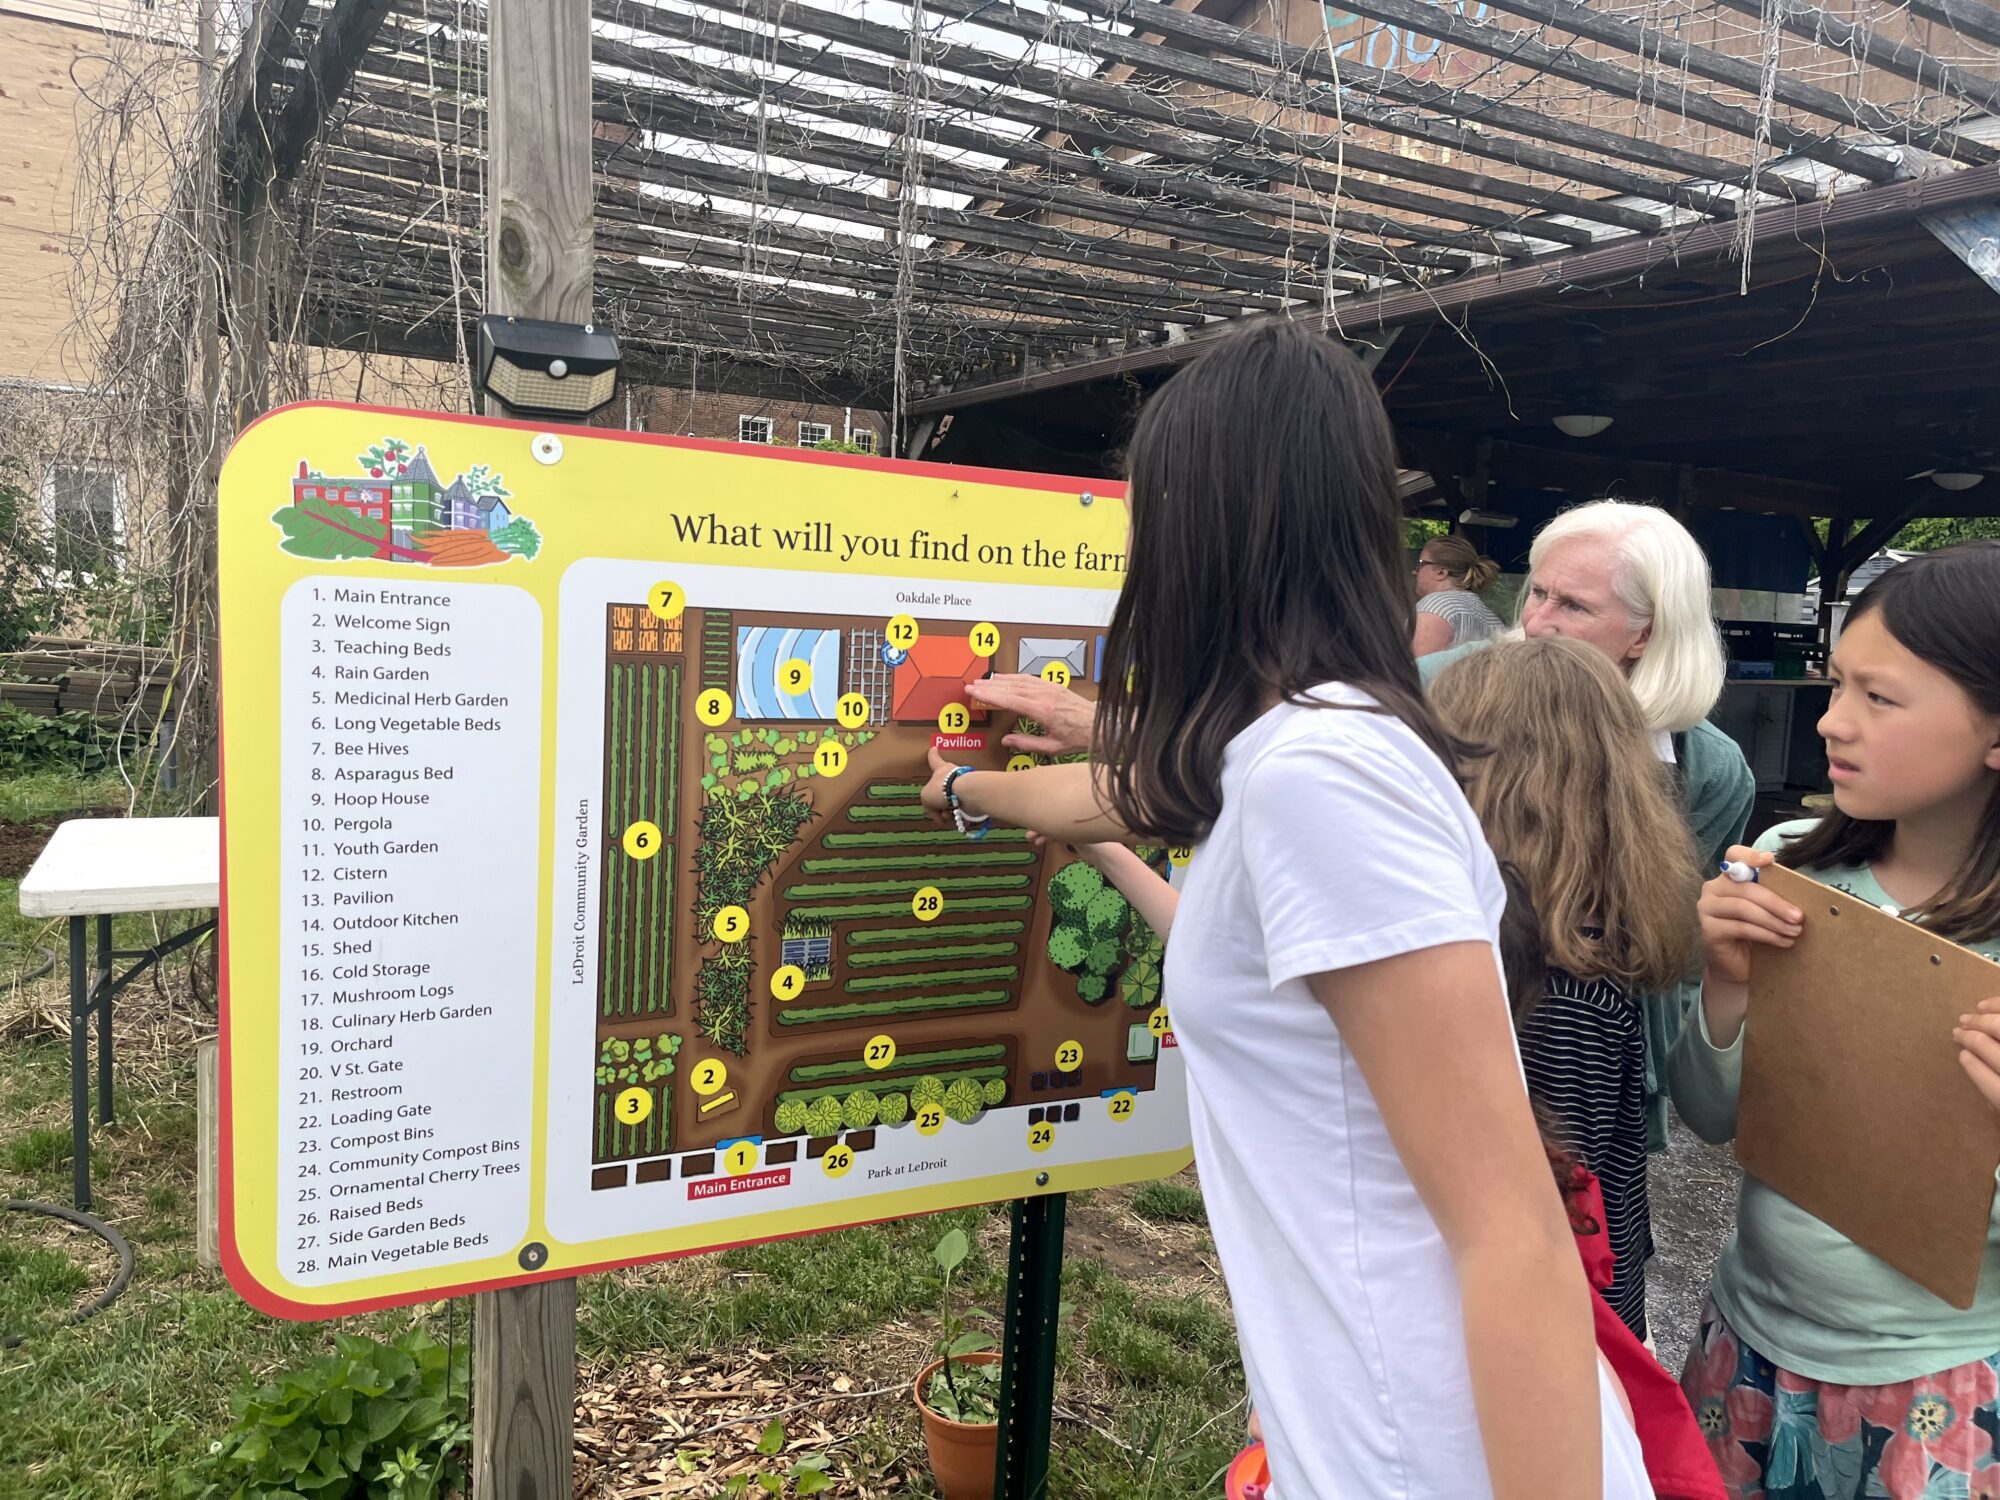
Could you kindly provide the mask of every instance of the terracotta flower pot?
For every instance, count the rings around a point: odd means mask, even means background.
[[[922,1416],[931,1467],[944,1500],[993,1500],[998,1428],[994,1423],[965,1423],[951,1420],[933,1411],[924,1399],[932,1377],[943,1365],[942,1359],[929,1363],[916,1378],[913,1396]],[[1002,1356],[997,1352],[984,1352],[958,1357],[956,1365],[998,1363]]]

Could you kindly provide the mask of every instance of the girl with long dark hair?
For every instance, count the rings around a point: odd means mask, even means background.
[[[1721,1257],[1682,1383],[1736,1500],[1918,1500],[1993,1493],[1995,1432],[2000,1429],[2000,1203],[1996,1206],[1975,1301],[1969,1312],[1953,1308],[1749,1174],[1743,1179],[1734,1236]],[[1880,576],[1854,601],[1829,666],[1834,693],[1819,727],[1827,748],[1835,808],[1819,821],[1781,825],[1728,857],[1755,868],[1778,862],[2000,960],[2000,542],[1987,540],[1916,557]],[[1701,1004],[1671,1056],[1670,1082],[1681,1116],[1703,1138],[1720,1144],[1735,1135],[1752,947],[1790,947],[1810,917],[1763,886],[1721,876],[1705,887],[1699,908],[1707,957]],[[2000,1001],[1989,1001],[1938,1046],[1955,1041],[1969,1082],[2000,1112]],[[1922,1171],[1924,1142],[1911,1141],[1912,1171]]]
[[[1465,750],[1438,726],[1417,685],[1391,430],[1367,371],[1327,337],[1278,324],[1228,338],[1166,385],[1144,410],[1131,444],[1129,572],[1108,633],[1094,763],[1012,773],[971,772],[934,756],[929,805],[1033,828],[1065,842],[1156,840],[1196,845],[1168,944],[1165,991],[1188,1070],[1197,1158],[1279,1498],[1649,1496],[1636,1439],[1595,1359],[1589,1295],[1524,1087],[1495,948],[1505,886],[1452,769]]]

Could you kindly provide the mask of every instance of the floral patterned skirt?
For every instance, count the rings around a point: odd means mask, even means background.
[[[1912,1380],[1877,1386],[1845,1386],[1814,1380],[1779,1368],[1740,1340],[1710,1301],[1704,1309],[1698,1338],[1688,1357],[1681,1383],[1732,1500],[2000,1500],[2000,1354]]]

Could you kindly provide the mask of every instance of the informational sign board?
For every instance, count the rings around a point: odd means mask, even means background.
[[[930,748],[996,771],[1034,763],[999,744],[1012,721],[982,712],[965,687],[990,672],[1030,671],[1092,694],[1123,563],[1127,518],[1116,490],[1083,482],[607,432],[315,404],[276,411],[242,435],[222,471],[220,545],[224,784],[224,1261],[246,1299],[280,1316],[318,1317],[979,1202],[1161,1176],[1190,1160],[1184,1071],[1160,994],[1161,945],[1093,870],[1006,828],[973,840],[927,816],[917,800]]]

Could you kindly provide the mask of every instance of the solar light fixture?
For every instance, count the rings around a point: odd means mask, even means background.
[[[608,405],[615,393],[621,354],[615,336],[590,324],[580,325],[493,314],[481,317],[478,327],[479,382],[486,393],[518,416],[579,419]]]

